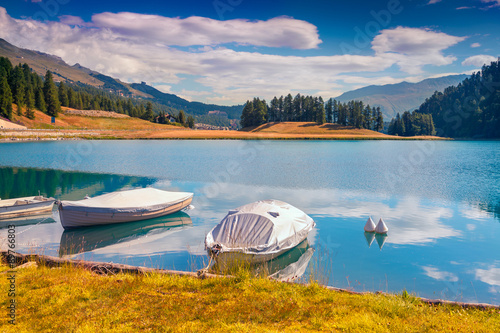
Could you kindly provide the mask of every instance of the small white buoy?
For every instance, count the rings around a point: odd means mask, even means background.
[[[375,224],[372,219],[373,218],[369,217],[364,227],[364,231],[369,232],[374,232],[376,228]]]
[[[386,234],[388,232],[388,228],[382,218],[381,217],[375,229],[375,232],[379,234]]]

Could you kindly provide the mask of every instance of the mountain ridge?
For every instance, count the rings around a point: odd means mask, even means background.
[[[450,86],[457,85],[469,76],[465,74],[459,74],[457,75],[452,75],[435,78],[430,78],[414,83],[404,81],[400,83],[381,85],[372,85],[349,91],[335,98],[337,101],[346,102],[353,100],[360,100],[373,107],[381,107],[385,119],[392,119],[398,112],[401,113],[405,111],[412,111],[416,109],[429,97],[436,91],[441,91]]]

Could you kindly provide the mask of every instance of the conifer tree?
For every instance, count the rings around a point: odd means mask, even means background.
[[[46,113],[46,106],[45,99],[42,87],[40,86],[39,86],[36,91],[35,94],[35,107],[42,112]]]
[[[240,118],[240,124],[242,128],[248,127],[253,125],[253,103],[248,100],[245,105],[243,109],[242,114]]]
[[[48,70],[45,77],[44,88],[44,94],[46,106],[46,113],[50,116],[56,117],[61,110],[61,108],[56,87],[53,81],[52,73]]]
[[[34,94],[32,89],[31,88],[27,90],[26,101],[26,111],[25,116],[30,119],[35,119],[35,114],[34,110],[35,106],[35,99]]]
[[[152,122],[154,119],[153,107],[152,103],[148,101],[146,106],[146,110],[144,114],[143,114],[141,118],[145,120],[150,121]]]
[[[189,115],[187,119],[187,124],[189,128],[194,128],[195,124],[195,120],[193,116]]]
[[[7,118],[7,119],[12,120],[12,104],[13,100],[11,90],[8,83],[7,78],[6,76],[2,76],[0,79],[0,115]]]
[[[178,114],[177,121],[179,123],[183,125],[185,125],[186,121],[186,116],[183,110],[180,110]]]
[[[69,105],[69,99],[67,90],[63,82],[61,81],[59,85],[58,92],[58,96],[61,106],[65,106],[68,107]],[[70,88],[69,90],[71,90]]]
[[[321,96],[316,100],[316,123],[320,124],[321,125],[325,123],[326,122],[325,117],[325,113],[324,102]]]

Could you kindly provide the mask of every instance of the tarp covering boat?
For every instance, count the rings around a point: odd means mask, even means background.
[[[35,215],[46,213],[51,211],[56,199],[52,198],[46,198],[42,196],[34,196],[30,197],[26,197],[9,199],[0,201],[0,220],[7,219],[24,216]]]
[[[294,247],[304,240],[315,225],[314,220],[302,211],[287,203],[277,200],[264,200],[245,205],[230,211],[222,221],[207,234],[205,243],[207,248],[210,249],[215,246],[220,246],[221,253],[230,252],[237,252],[254,255],[277,255]]]
[[[192,202],[193,193],[183,192],[172,192],[151,188],[144,188],[131,190],[115,192],[88,199],[76,201],[61,201],[59,208],[61,223],[65,228],[135,221],[143,220],[162,216],[176,212],[188,206]]]

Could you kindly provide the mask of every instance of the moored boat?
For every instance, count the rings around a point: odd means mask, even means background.
[[[48,198],[41,196],[34,196],[30,197],[14,198],[12,199],[0,200],[0,220],[33,215],[43,214],[51,211],[55,200],[54,198]]]
[[[298,245],[307,238],[309,232],[315,225],[314,220],[302,211],[287,203],[277,200],[264,200],[245,205],[233,210],[229,211],[225,218],[206,235],[205,243],[209,256],[213,257],[219,265],[226,265],[230,266],[237,262],[252,264],[268,261],[277,257]]]
[[[183,192],[172,192],[151,188],[138,189],[114,192],[91,198],[77,201],[62,201],[59,205],[59,213],[62,226],[66,229],[71,228],[128,222],[144,220],[163,216],[177,212],[185,208],[190,205],[193,197],[193,193]]]

